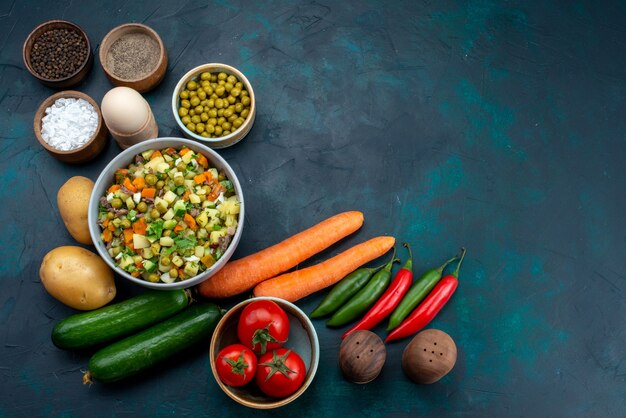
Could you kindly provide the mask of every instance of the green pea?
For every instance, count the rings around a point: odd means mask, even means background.
[[[196,131],[197,133],[201,133],[204,132],[205,128],[205,125],[203,123],[199,123],[197,124],[196,125]]]
[[[219,109],[218,109],[217,113],[219,117],[223,116],[223,114],[225,110],[226,109],[221,108]]]
[[[194,109],[190,109],[188,115],[190,116],[194,116],[196,113]]]
[[[210,134],[206,131],[205,131],[200,134],[201,136],[206,138],[210,138]],[[201,200],[202,198],[202,197],[205,195],[201,196]],[[205,199],[206,201],[206,198]]]
[[[193,132],[195,132],[195,125],[194,123],[190,123],[186,125],[187,129]]]
[[[235,111],[236,113],[240,113],[244,108],[244,107],[242,103],[236,103],[235,106]]]
[[[194,108],[194,109],[196,113],[197,114],[199,115],[200,114],[204,111],[204,107],[200,105],[199,105]]]
[[[241,82],[236,82],[235,85],[235,87],[241,90],[243,87],[243,83]]]
[[[181,99],[188,99],[189,97],[189,91],[185,90],[184,90],[179,93],[180,100]]]
[[[230,130],[231,128],[231,123],[229,122],[224,122],[221,126],[223,130]]]
[[[189,91],[189,98],[195,97],[197,94],[197,92],[195,91]]]
[[[126,229],[131,227],[131,223],[129,219],[126,218],[121,221],[120,226],[122,229]]]
[[[156,209],[152,209],[150,212],[150,217],[154,219],[158,219],[160,216],[160,212]]]
[[[238,97],[240,95],[241,91],[240,89],[235,87],[236,88],[231,89],[230,94],[230,95],[234,97]]]
[[[190,105],[194,107],[198,106],[201,100],[200,99],[197,95],[193,97],[192,97],[189,102],[190,102]]]
[[[178,111],[179,116],[182,117],[187,116],[189,109],[184,107],[180,107]]]
[[[110,203],[113,208],[117,209],[121,208],[123,203],[121,199],[117,198],[113,198]]]
[[[200,116],[196,114],[197,115],[195,115],[191,118],[191,122],[195,124],[197,124],[201,122],[201,118]]]
[[[200,115],[200,117],[202,122],[206,122],[209,118],[208,114],[205,112]]]
[[[207,86],[211,86],[209,85],[211,84],[209,80],[202,80],[202,82],[200,84],[203,89]]]
[[[185,180],[183,176],[177,176],[175,177],[174,178],[174,183],[176,186],[180,186],[184,185],[184,180]]]
[[[198,90],[197,97],[198,97],[202,100],[206,99],[207,95],[205,91],[203,90]]]
[[[213,88],[209,85],[203,88],[205,92],[207,95],[208,96],[212,95],[214,92]]]
[[[107,219],[111,220],[111,219],[115,218],[115,214],[112,212],[108,212],[106,216],[107,218]]]
[[[231,115],[228,119],[227,117],[227,121],[232,123],[232,122],[238,118],[239,117],[235,114]]]
[[[211,82],[213,82],[217,81],[217,74],[213,73],[215,74],[211,74]]]
[[[200,79],[203,80],[210,80],[211,76],[210,72],[203,72],[202,74],[201,72]]]
[[[244,118],[244,119],[247,118],[247,117],[249,113],[249,108],[247,108],[243,110],[240,114],[240,116]]]
[[[219,125],[223,124],[226,120],[224,117],[219,117],[217,120],[217,125]]]
[[[201,101],[200,104],[200,105],[204,107],[207,106],[208,102],[208,101],[209,100],[205,99]]]
[[[224,107],[224,103],[223,99],[220,98],[215,101],[215,107],[219,109],[223,108]]]
[[[242,88],[241,93],[240,95],[243,96],[249,96],[249,94],[247,90],[243,89]]]
[[[227,81],[224,85],[225,90],[228,92],[230,92],[233,88],[234,87],[232,83],[228,82]]]
[[[160,278],[158,274],[156,273],[150,273],[148,277],[148,281],[154,283],[156,283],[160,281]]]
[[[228,75],[228,77],[226,79],[229,83],[234,84],[237,82],[237,78],[236,77],[232,75]]]
[[[206,129],[205,133],[211,134],[215,132],[215,128],[214,124],[207,124],[205,128]]]
[[[210,99],[207,101],[207,105],[210,109],[211,108],[215,107],[215,100],[211,99]]]
[[[156,175],[150,173],[145,176],[145,180],[148,185],[154,185],[156,184],[158,180],[156,176]]]
[[[183,174],[187,169],[187,167],[185,163],[184,162],[180,162],[176,167],[178,171],[182,172]]]
[[[142,201],[137,204],[137,210],[143,213],[145,213],[147,211],[148,207],[146,203]]]
[[[218,86],[215,90],[215,94],[220,97],[224,95],[225,91],[225,88],[222,86]]]
[[[207,112],[209,116],[210,117],[214,118],[217,117],[217,109],[213,108],[212,108]]]
[[[231,95],[232,96],[228,96],[226,100],[227,100],[229,104],[234,104],[236,102],[236,98]]]
[[[234,112],[230,109],[226,109],[223,113],[223,115],[226,119],[227,118],[233,115]]]
[[[217,94],[215,94],[215,91],[214,93],[210,95],[210,99],[217,100],[218,98]]]
[[[210,108],[207,106],[205,106],[203,107],[204,113],[208,112]]]
[[[163,180],[159,180],[156,184],[156,188],[158,189],[162,189],[163,188],[165,184]]]
[[[230,130],[226,130],[224,131],[223,131],[222,135],[225,136],[231,133],[231,132]]]
[[[177,278],[178,276],[178,270],[175,268],[173,268],[169,270],[169,274],[171,278]]]
[[[188,115],[183,117],[182,116],[181,120],[184,125],[186,125],[191,122],[191,117]]]
[[[214,132],[217,136],[221,136],[222,134],[223,128],[222,130],[221,126],[215,126],[215,132]]]
[[[241,103],[245,106],[249,106],[251,102],[251,100],[249,96],[245,96],[241,98]]]
[[[243,122],[240,118],[236,118],[232,123],[232,126],[236,129],[238,129],[243,123]]]
[[[217,75],[217,79],[220,80],[226,80],[228,76],[226,73],[222,72],[221,72]]]
[[[207,124],[216,125],[217,123],[217,119],[213,117],[214,118],[210,118],[207,120]]]
[[[181,100],[180,105],[184,108],[190,108],[191,106],[191,105],[190,101],[185,99],[186,100]]]
[[[198,87],[197,83],[194,81],[192,80],[187,83],[187,88],[188,90],[193,91],[197,89]]]

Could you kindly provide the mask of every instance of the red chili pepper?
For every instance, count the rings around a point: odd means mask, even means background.
[[[342,335],[342,340],[351,333],[357,330],[368,330],[372,328],[380,322],[392,312],[399,303],[410,287],[412,280],[412,255],[410,247],[407,243],[402,244],[408,248],[409,258],[401,269],[397,273],[394,280],[389,287],[376,303],[365,315],[360,321]]]
[[[466,252],[463,247],[461,258],[454,273],[446,276],[440,280],[431,292],[417,308],[396,328],[386,337],[385,342],[388,342],[409,336],[419,331],[432,321],[432,320],[449,300],[455,291],[458,285],[458,275],[460,267]]]

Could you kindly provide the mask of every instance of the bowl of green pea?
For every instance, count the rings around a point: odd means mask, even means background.
[[[251,129],[255,119],[256,109],[255,95],[250,83],[243,73],[231,66],[219,63],[209,63],[194,68],[185,74],[176,85],[172,97],[172,109],[174,117],[183,133],[187,138],[199,141],[212,148],[224,148],[235,144],[243,139]]]

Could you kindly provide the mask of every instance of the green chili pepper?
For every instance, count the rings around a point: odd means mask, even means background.
[[[338,327],[346,324],[356,319],[373,305],[387,288],[391,280],[391,271],[394,262],[401,261],[395,257],[395,249],[391,260],[379,271],[373,275],[367,284],[332,316],[326,323],[329,326]]]
[[[326,296],[319,305],[310,315],[311,318],[319,318],[330,314],[334,312],[342,305],[358,292],[370,279],[374,273],[384,267],[384,265],[373,268],[360,268],[349,274],[338,283],[333,288]]]
[[[456,256],[447,261],[438,268],[429,270],[420,277],[411,287],[391,315],[387,329],[388,331],[393,329],[398,326],[429,293],[441,278],[443,274],[443,271],[448,264],[457,259]]]

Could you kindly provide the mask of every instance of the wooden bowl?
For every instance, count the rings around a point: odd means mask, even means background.
[[[190,139],[194,139],[202,142],[212,148],[218,149],[231,146],[242,140],[250,131],[254,123],[256,112],[256,101],[254,91],[248,79],[240,71],[233,67],[225,64],[215,63],[209,63],[194,68],[185,74],[179,81],[174,90],[172,97],[172,110],[176,121],[185,136]],[[206,138],[189,130],[182,122],[178,112],[180,101],[179,95],[189,81],[196,79],[201,73],[206,72],[223,72],[234,75],[238,80],[242,82],[249,94],[251,101],[249,114],[242,125],[236,130],[225,136],[217,138]]]
[[[149,91],[156,87],[163,79],[166,73],[168,61],[167,51],[163,42],[159,35],[151,28],[145,25],[137,23],[128,23],[113,28],[103,39],[100,46],[99,55],[100,63],[106,75],[115,86],[124,86],[132,88],[141,93]],[[143,77],[135,79],[124,79],[116,76],[110,68],[107,68],[107,55],[113,43],[123,36],[132,33],[142,33],[147,35],[151,38],[156,41],[159,46],[160,52],[159,60],[155,68],[147,75]]]
[[[61,161],[68,163],[77,164],[86,162],[97,156],[103,149],[106,144],[108,136],[108,131],[104,123],[100,109],[97,103],[89,96],[81,92],[69,90],[59,92],[50,96],[42,102],[35,113],[34,122],[34,129],[35,135],[40,144],[54,157]],[[98,126],[95,132],[89,140],[82,147],[67,151],[63,151],[55,148],[46,143],[41,134],[42,119],[45,115],[45,110],[53,104],[56,100],[62,98],[80,98],[89,102],[94,108],[98,115]]]
[[[89,39],[86,33],[77,25],[68,21],[60,20],[49,20],[39,25],[29,34],[24,43],[23,48],[23,60],[25,65],[29,72],[43,84],[52,88],[61,89],[71,87],[80,83],[87,75],[93,66],[93,55]],[[34,43],[39,36],[48,31],[54,29],[70,29],[78,31],[86,41],[88,49],[88,55],[86,60],[74,73],[67,77],[60,79],[48,79],[41,76],[33,69],[31,61],[31,55]]]
[[[317,370],[319,359],[319,343],[315,328],[305,313],[292,303],[282,299],[271,297],[258,297],[243,301],[228,311],[219,322],[213,334],[210,346],[210,363],[213,374],[220,388],[232,399],[245,406],[256,409],[270,409],[280,407],[291,403],[307,389],[313,380]],[[272,300],[285,310],[290,321],[290,330],[288,340],[285,344],[285,348],[291,349],[300,355],[307,367],[307,375],[302,386],[293,394],[288,397],[281,399],[272,398],[265,395],[258,389],[253,381],[242,387],[234,387],[228,386],[221,382],[217,373],[215,361],[219,352],[228,345],[239,343],[237,332],[237,323],[244,308],[247,304],[259,300]]]

